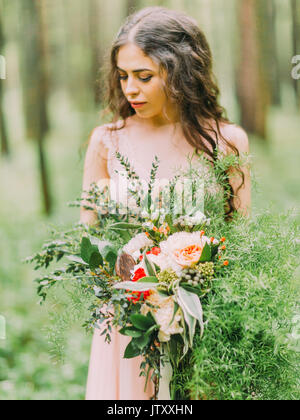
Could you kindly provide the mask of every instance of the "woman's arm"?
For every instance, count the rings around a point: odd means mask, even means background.
[[[88,195],[83,191],[88,191],[92,183],[97,183],[101,188],[109,184],[109,175],[107,169],[107,149],[103,145],[101,138],[103,134],[102,127],[98,127],[94,129],[90,137],[88,146],[85,158],[83,178],[82,194],[82,198],[84,198]],[[97,219],[97,215],[96,212],[87,210],[81,207],[80,212],[80,222],[91,225],[96,223]]]
[[[234,195],[234,205],[238,212],[245,216],[250,217],[251,215],[251,181],[250,170],[249,165],[245,164],[241,169],[244,175],[244,185],[238,190],[242,180],[241,174],[234,168],[230,168],[228,172],[229,177],[229,181],[233,189]],[[248,137],[246,133],[242,128],[235,125],[231,125],[233,126],[229,126],[230,133],[226,133],[226,137],[238,150],[240,154],[245,153],[249,153],[249,141]],[[228,153],[232,153],[232,151],[229,147]]]

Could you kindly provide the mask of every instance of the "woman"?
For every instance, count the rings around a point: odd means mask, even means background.
[[[217,156],[216,151],[217,147],[224,153],[233,153],[237,155],[250,150],[246,133],[239,127],[230,123],[224,116],[224,110],[218,103],[219,89],[213,80],[211,52],[205,37],[198,27],[196,21],[182,13],[159,7],[151,7],[142,10],[129,17],[119,32],[111,52],[111,67],[109,77],[109,108],[113,113],[115,123],[97,127],[92,133],[86,155],[84,170],[83,190],[88,190],[91,183],[96,182],[104,185],[111,181],[118,183],[118,175],[115,171],[122,169],[115,155],[116,150],[127,157],[141,179],[147,180],[155,154],[161,159],[157,178],[173,178],[176,166],[185,166],[189,154],[202,151],[213,163]],[[111,344],[106,344],[98,329],[94,335],[87,388],[87,399],[143,400],[151,398],[154,392],[153,387],[150,383],[144,393],[144,377],[139,377],[141,358],[127,359],[121,358],[130,339],[113,331]],[[225,212],[228,219],[236,210],[245,215],[250,215],[250,174],[246,167],[228,170],[229,193]],[[96,220],[96,215],[92,212],[81,209],[81,222],[93,224]]]

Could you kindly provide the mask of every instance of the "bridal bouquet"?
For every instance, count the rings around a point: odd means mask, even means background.
[[[92,231],[89,227],[72,244],[67,241],[58,241],[46,244],[42,252],[28,259],[37,263],[36,268],[47,267],[56,256],[58,261],[63,257],[70,261],[68,266],[38,280],[39,286],[38,293],[45,299],[50,287],[63,280],[66,273],[74,275],[83,289],[88,291],[96,298],[91,307],[91,318],[85,325],[90,328],[102,328],[102,333],[109,343],[112,326],[118,328],[120,333],[133,338],[125,350],[124,358],[132,358],[140,355],[144,356],[145,362],[141,367],[148,380],[151,371],[156,384],[166,366],[177,366],[192,347],[197,323],[200,328],[200,335],[204,333],[204,322],[201,301],[212,288],[214,279],[228,263],[225,257],[225,236],[218,240],[211,236],[206,236],[204,229],[209,226],[210,221],[199,209],[202,205],[201,201],[196,204],[195,195],[188,196],[189,191],[185,191],[185,200],[194,204],[183,209],[181,197],[177,197],[174,182],[178,182],[179,176],[173,182],[173,196],[168,192],[167,196],[169,211],[165,201],[162,207],[161,197],[155,201],[152,195],[158,164],[157,157],[152,166],[150,182],[147,187],[147,195],[139,186],[138,177],[131,169],[128,161],[119,156],[132,182],[128,189],[141,211],[133,213],[129,208],[125,215],[121,213],[122,203],[115,202],[111,199],[107,187],[101,190],[95,186],[89,193],[89,198],[85,198],[86,209],[96,209],[99,213],[100,225]],[[160,385],[160,396],[169,398],[168,390],[164,393]],[[106,213],[102,211],[106,204]],[[112,211],[113,205],[117,212]]]
[[[129,358],[144,354],[149,362],[149,368],[154,367],[156,363],[151,363],[151,350],[155,346],[160,347],[162,358],[160,368],[163,380],[167,380],[164,390],[160,385],[160,399],[167,399],[168,394],[166,364],[169,370],[169,381],[172,374],[172,365],[177,366],[187,353],[188,349],[192,348],[197,322],[202,336],[204,329],[203,312],[200,300],[212,289],[214,276],[219,273],[222,266],[228,265],[228,260],[224,260],[223,255],[225,238],[218,239],[206,237],[204,231],[193,231],[193,224],[189,222],[191,232],[177,231],[175,225],[164,222],[159,228],[146,222],[147,231],[139,234],[132,238],[123,250],[132,262],[133,267],[130,281],[116,283],[113,288],[129,291],[128,300],[139,306],[130,317],[130,322],[120,330],[120,333],[132,337],[123,357]],[[195,218],[195,226],[201,223],[205,223],[205,216],[198,212]],[[179,223],[185,225],[184,216]]]
[[[278,382],[283,370],[278,368],[287,360],[292,360],[292,348],[288,339],[283,340],[283,335],[288,333],[295,311],[295,294],[292,288],[274,281],[274,273],[283,278],[294,263],[290,256],[286,266],[278,263],[278,255],[272,254],[278,249],[284,256],[284,242],[278,234],[279,224],[265,218],[261,226],[244,220],[231,225],[224,223],[221,196],[216,189],[212,195],[210,187],[206,188],[206,211],[204,215],[201,193],[198,169],[189,171],[190,182],[176,190],[183,177],[178,173],[154,200],[153,194],[158,165],[157,159],[153,162],[150,179],[145,189],[127,160],[118,155],[128,180],[128,191],[136,206],[127,206],[111,197],[110,190],[94,185],[84,198],[71,204],[98,212],[98,222],[91,227],[80,222],[70,230],[58,234],[56,239],[46,243],[41,251],[26,260],[35,263],[35,269],[48,268],[50,264],[58,264],[63,258],[66,264],[38,278],[38,293],[44,302],[54,286],[72,284],[77,293],[75,307],[82,306],[86,317],[83,326],[89,330],[98,328],[106,341],[111,342],[112,327],[131,339],[125,351],[124,358],[143,356],[141,374],[155,383],[155,399],[176,399],[180,382],[187,397],[206,399],[247,395],[251,389],[260,389],[262,394],[267,392],[265,366],[272,366],[270,370]],[[267,249],[270,267],[263,256]],[[283,238],[292,239],[290,231]],[[227,389],[222,385],[228,381]]]

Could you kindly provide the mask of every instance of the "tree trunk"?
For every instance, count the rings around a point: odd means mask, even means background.
[[[89,0],[89,31],[91,54],[91,69],[90,73],[91,83],[91,88],[94,93],[95,103],[97,105],[101,103],[104,97],[103,87],[100,82],[100,72],[102,68],[103,64],[103,47],[100,36],[99,29],[102,26],[99,23],[101,17],[99,0]]]
[[[300,4],[299,0],[291,0],[292,21],[293,23],[293,31],[292,35],[293,39],[293,56],[300,55]],[[300,106],[300,81],[296,79],[293,79],[293,85],[296,98],[298,106]]]
[[[260,37],[263,49],[263,57],[265,57],[265,65],[267,81],[269,86],[272,104],[275,105],[281,105],[280,77],[276,33],[276,5],[274,0],[265,0],[259,3],[259,18],[260,23],[259,27]]]
[[[49,127],[47,111],[48,89],[48,74],[46,64],[47,51],[46,32],[44,17],[44,0],[22,0],[21,5],[22,21],[23,23],[21,44],[22,46],[21,63],[22,67],[22,82],[23,98],[27,137],[32,140],[36,141],[43,201],[44,211],[47,215],[51,213],[52,206],[45,152],[44,148],[45,142],[45,137],[48,131]]]
[[[266,128],[268,107],[270,100],[270,94],[266,77],[264,65],[261,65],[263,53],[261,31],[262,29],[259,24],[258,14],[259,0],[242,0],[238,3],[239,11],[240,41],[240,62],[238,67],[237,84],[237,89],[241,112],[241,123],[245,130],[251,133],[258,135],[262,138],[266,139]]]
[[[0,78],[0,129],[1,149],[1,153],[4,157],[9,155],[9,147],[7,134],[5,121],[4,110],[4,90],[3,86],[4,82],[5,81]],[[0,5],[0,55],[4,49],[5,39],[4,39],[2,14],[1,2]]]

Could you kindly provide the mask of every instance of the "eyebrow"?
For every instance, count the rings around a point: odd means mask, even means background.
[[[141,69],[133,70],[133,73],[138,73],[144,71],[149,71],[153,72],[154,70],[143,68],[145,69]],[[126,73],[126,71],[118,67],[116,68],[121,71]]]

